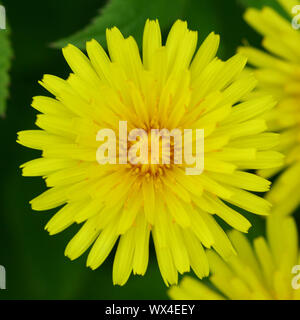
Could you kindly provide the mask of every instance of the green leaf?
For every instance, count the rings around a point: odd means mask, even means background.
[[[226,59],[234,54],[237,46],[240,44],[241,35],[244,31],[244,25],[240,8],[237,6],[235,1],[214,0],[208,1],[190,0],[187,2],[186,17],[190,29],[198,31],[198,45],[200,45],[210,32],[214,32],[220,35],[221,38],[220,45],[217,55],[219,58]],[[239,28],[235,27],[239,24]]]
[[[152,19],[159,19],[159,21],[162,31],[165,31],[174,21],[182,16],[186,4],[186,0],[174,0],[170,3],[169,1],[155,0],[110,0],[106,6],[101,10],[100,15],[93,20],[91,24],[84,29],[69,37],[58,41],[53,44],[54,47],[61,48],[70,43],[82,49],[85,48],[85,42],[94,38],[105,48],[106,46],[105,36],[106,28],[110,28],[114,26],[118,27],[125,36],[133,35],[140,45],[141,42],[144,25],[147,18]]]
[[[12,50],[9,39],[9,30],[7,29],[1,29],[0,32],[0,115],[3,116],[5,112],[6,106],[6,102],[9,92],[8,88],[9,82],[9,71],[12,54]]]
[[[251,7],[260,9],[266,6],[273,8],[275,10],[283,16],[288,18],[288,16],[284,9],[281,6],[276,0],[237,0],[239,4],[240,4],[244,7],[247,8]]]

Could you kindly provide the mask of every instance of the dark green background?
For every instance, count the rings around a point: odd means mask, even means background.
[[[64,256],[64,248],[80,226],[75,226],[58,235],[50,237],[43,228],[54,212],[33,212],[27,202],[46,189],[41,178],[23,178],[18,165],[39,156],[39,152],[24,148],[15,142],[17,130],[34,129],[35,111],[30,106],[32,97],[36,95],[47,94],[37,83],[45,72],[64,77],[68,75],[69,69],[63,58],[60,50],[50,48],[50,44],[83,28],[98,13],[98,9],[106,2],[99,0],[25,0],[9,0],[4,2],[11,31],[11,40],[14,52],[11,71],[10,97],[8,103],[6,115],[0,121],[1,150],[0,215],[0,264],[5,266],[7,273],[7,290],[0,290],[0,299],[167,299],[166,288],[160,275],[152,245],[148,270],[145,277],[132,276],[124,287],[112,286],[112,271],[113,253],[99,269],[92,271],[85,267],[86,254],[74,262]],[[201,41],[211,30],[220,33],[222,42],[220,53],[221,58],[227,58],[235,52],[236,47],[246,39],[257,46],[259,38],[242,20],[243,7],[235,0],[187,0],[185,8],[177,17],[187,19],[191,28],[199,31],[199,37]],[[247,215],[257,226],[256,233],[263,233],[263,221],[252,215]],[[252,230],[249,235],[254,235]],[[169,0],[171,6],[173,1]]]

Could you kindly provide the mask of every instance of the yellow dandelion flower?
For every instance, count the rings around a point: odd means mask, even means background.
[[[32,106],[42,113],[37,116],[36,124],[41,129],[18,132],[18,142],[28,147],[42,150],[42,157],[22,165],[24,176],[42,176],[50,189],[31,201],[32,209],[42,211],[65,205],[52,218],[46,226],[50,234],[56,234],[74,223],[84,223],[80,230],[68,244],[65,253],[73,261],[91,247],[87,260],[87,266],[96,269],[101,265],[118,241],[113,268],[113,283],[124,285],[132,273],[142,275],[146,272],[148,261],[150,232],[153,238],[160,271],[166,284],[177,284],[178,273],[189,272],[191,267],[199,278],[209,275],[208,263],[203,247],[213,248],[225,258],[234,254],[234,250],[225,233],[214,219],[214,213],[238,231],[246,232],[250,226],[248,220],[223,201],[257,214],[268,215],[270,207],[270,202],[248,191],[264,192],[268,190],[270,183],[263,178],[242,170],[271,168],[282,164],[282,154],[269,150],[277,143],[278,135],[266,131],[267,127],[261,115],[275,105],[270,95],[240,102],[257,85],[254,76],[241,76],[247,58],[239,54],[224,62],[215,57],[219,43],[219,36],[211,33],[202,44],[194,56],[197,43],[197,32],[188,30],[187,23],[178,20],[173,26],[163,46],[158,21],[147,21],[144,30],[142,60],[135,40],[131,37],[125,39],[117,28],[107,30],[108,55],[94,39],[86,44],[88,57],[71,44],[63,49],[64,56],[73,71],[67,80],[45,74],[41,84],[56,97],[35,97]],[[129,128],[141,128],[148,132],[153,129],[199,128],[204,130],[204,142],[205,146],[204,169],[201,175],[187,175],[185,171],[188,165],[175,163],[141,164],[110,164],[100,165],[95,158],[100,142],[95,140],[100,128],[108,128],[118,133],[120,121],[127,121]],[[168,150],[174,155],[175,149],[173,143]],[[114,153],[119,154],[124,151],[121,147]]]
[[[300,257],[298,245],[298,237],[296,224],[293,218],[273,214],[267,218],[267,240],[263,237],[259,237],[254,240],[252,246],[246,236],[235,230],[229,231],[228,235],[237,251],[237,255],[225,262],[214,252],[210,250],[207,254],[211,268],[210,284],[209,285],[188,276],[184,277],[179,286],[175,286],[169,289],[169,295],[174,299],[220,300],[221,299],[244,300],[289,300],[291,299],[300,300],[300,290],[298,282],[300,267]]]
[[[293,29],[291,21],[286,20],[270,7],[266,7],[261,10],[251,9],[247,10],[245,16],[246,21],[264,37],[262,43],[267,52],[262,51],[251,47],[242,47],[238,51],[246,55],[250,64],[256,67],[254,71],[256,77],[259,81],[258,90],[254,95],[259,96],[263,92],[267,92],[273,95],[279,102],[275,108],[264,116],[271,131],[281,132],[280,142],[276,149],[286,155],[284,166],[275,169],[259,171],[261,175],[266,178],[271,176],[284,169],[283,173],[279,177],[268,194],[267,199],[275,205],[274,213],[289,214],[300,204],[300,195],[299,191],[300,185],[300,94],[300,51],[298,45],[300,38],[300,31]],[[288,13],[292,14],[292,9],[296,4],[300,5],[300,1],[290,0],[277,1],[281,3]]]

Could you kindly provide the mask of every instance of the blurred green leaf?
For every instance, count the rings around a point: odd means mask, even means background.
[[[243,20],[242,15],[243,9],[241,6],[237,6],[236,0],[213,0],[207,1],[191,0],[187,0],[187,4],[185,14],[185,18],[188,22],[190,29],[198,31],[199,46],[212,30],[213,31],[221,36],[220,45],[217,56],[223,59],[227,59],[235,53],[237,47],[240,43],[241,38],[247,33],[247,26]]]
[[[103,47],[106,47],[105,35],[106,29],[115,26],[119,28],[125,36],[133,35],[139,44],[140,43],[145,22],[147,18],[154,19],[159,19],[160,25],[163,32],[166,29],[177,19],[181,17],[186,4],[186,0],[173,0],[171,5],[169,1],[154,0],[148,1],[150,0],[110,0],[106,6],[101,10],[100,15],[93,20],[91,24],[84,29],[69,37],[58,41],[53,44],[54,47],[61,48],[70,43],[78,47],[84,49],[86,41],[87,41],[93,38],[100,42]]]
[[[237,0],[238,2],[239,3],[246,8],[251,7],[260,9],[266,6],[270,7],[274,9],[283,16],[288,17],[287,13],[285,11],[276,0]]]
[[[12,53],[11,44],[10,46],[9,37],[9,32],[6,28],[5,30],[1,29],[0,30],[0,115],[4,116],[6,105],[6,100],[8,96],[9,92],[8,90],[9,80],[9,75],[8,71],[9,71]],[[1,6],[1,1],[0,4]]]

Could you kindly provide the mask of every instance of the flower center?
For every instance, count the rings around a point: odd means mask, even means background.
[[[135,141],[129,141],[127,147],[128,162],[130,167],[134,173],[139,174],[155,176],[163,175],[165,170],[169,169],[175,165],[181,165],[176,162],[176,154],[179,154],[182,148],[182,137],[177,137],[177,141],[181,140],[181,143],[176,143],[176,137],[172,136],[168,130],[162,129],[150,128],[146,133],[139,135]]]

